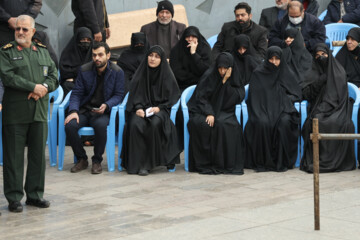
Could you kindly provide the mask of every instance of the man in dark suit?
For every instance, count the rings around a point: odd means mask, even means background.
[[[156,45],[160,45],[165,51],[167,59],[169,59],[171,50],[176,44],[179,40],[182,34],[186,27],[186,25],[182,23],[179,23],[173,20],[174,12],[173,4],[169,1],[165,0],[158,3],[157,11],[156,12],[157,20],[148,24],[142,26],[140,32],[145,33],[149,42],[150,46]]]
[[[293,1],[288,4],[287,13],[281,20],[277,20],[269,35],[269,46],[273,46],[286,47],[284,39],[286,30],[290,28],[296,28],[300,30],[304,39],[305,44],[307,49],[311,52],[317,43],[324,43],[326,38],[326,32],[325,27],[321,21],[316,17],[312,15],[305,12],[302,4],[298,1]]]
[[[332,0],[329,4],[327,8],[327,13],[323,21],[324,24],[337,23],[352,23],[356,24],[360,26],[360,0]]]
[[[228,22],[223,24],[221,31],[218,36],[217,41],[214,46],[212,50],[212,59],[216,59],[218,55],[222,52],[227,51],[232,51],[234,46],[234,39],[237,35],[241,34],[245,34],[249,36],[258,56],[262,58],[264,57],[266,52],[268,43],[267,40],[267,31],[265,27],[260,26],[251,20],[252,16],[251,11],[251,7],[245,2],[241,2],[236,5],[234,11],[235,17],[235,21]]]

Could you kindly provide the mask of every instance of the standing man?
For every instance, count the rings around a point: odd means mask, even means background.
[[[312,52],[316,44],[321,43],[325,43],[326,36],[326,32],[324,24],[316,17],[312,15],[305,12],[302,4],[298,1],[292,1],[288,4],[287,13],[281,20],[277,20],[269,35],[269,46],[275,46],[284,47],[286,46],[285,39],[285,33],[287,29],[292,28],[296,28],[300,30],[304,39],[305,45],[308,51]]]
[[[110,30],[109,26],[108,17],[105,4],[105,0],[73,0],[71,5],[74,16],[75,14],[74,29],[74,33],[76,33],[76,30],[81,27],[86,27],[91,29],[93,35],[94,41],[100,42],[101,41],[105,42],[110,36]]]
[[[264,58],[267,48],[267,31],[265,27],[260,26],[251,20],[252,19],[251,8],[246,2],[241,2],[235,6],[234,12],[236,20],[234,21],[228,22],[223,25],[221,31],[218,36],[217,41],[214,46],[212,50],[212,59],[216,59],[218,55],[222,52],[227,51],[232,51],[234,46],[234,39],[237,35],[241,34],[245,34],[249,36],[252,43],[256,51],[256,53],[259,57]]]
[[[15,40],[2,47],[0,51],[0,74],[5,90],[3,101],[3,141],[4,164],[3,168],[4,174],[4,193],[6,198],[9,203],[9,211],[14,212],[21,212],[23,208],[20,202],[24,195],[24,189],[26,194],[26,204],[42,208],[46,208],[50,205],[49,201],[43,199],[45,174],[45,151],[47,135],[48,92],[52,92],[58,87],[57,70],[46,47],[40,43],[35,44],[31,40],[35,32],[35,22],[33,18],[27,15],[21,15],[17,17],[15,25]],[[23,188],[24,158],[24,150],[27,143],[29,152],[27,153],[28,163],[25,184]]]
[[[173,20],[174,12],[173,4],[169,1],[165,0],[159,2],[156,12],[157,20],[148,24],[142,26],[140,32],[145,33],[149,42],[150,46],[159,45],[164,49],[166,54],[166,58],[169,59],[171,50],[176,44],[179,41],[182,34],[186,27],[186,25],[182,23],[179,23]]]
[[[22,14],[28,15],[35,19],[39,13],[42,6],[42,0],[0,0],[0,47],[14,40],[14,34],[16,18]]]
[[[75,86],[71,94],[69,105],[69,114],[64,121],[66,134],[74,153],[78,160],[77,164],[71,168],[71,172],[75,173],[88,168],[88,158],[77,131],[82,127],[89,126],[94,128],[95,135],[94,146],[94,155],[92,158],[92,174],[100,174],[102,171],[101,163],[103,159],[102,156],[104,152],[107,139],[107,127],[109,123],[111,109],[122,101],[124,97],[124,72],[120,67],[110,61],[110,51],[109,46],[102,42],[93,44],[92,51],[92,61],[81,66],[77,77]]]

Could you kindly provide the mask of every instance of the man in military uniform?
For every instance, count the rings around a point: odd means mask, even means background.
[[[47,132],[48,92],[54,91],[58,87],[57,74],[57,70],[45,46],[41,44],[35,44],[31,40],[35,32],[35,22],[33,18],[27,15],[20,15],[17,19],[15,27],[15,41],[11,42],[0,49],[0,74],[5,90],[3,101],[3,142],[4,164],[3,168],[4,174],[4,194],[9,203],[9,211],[14,212],[21,212],[23,208],[20,202],[23,197],[25,189],[27,199],[26,204],[42,208],[46,208],[50,205],[49,201],[43,200],[45,173],[45,151]],[[26,143],[28,146],[28,162],[25,185],[23,188],[24,158],[24,151]]]

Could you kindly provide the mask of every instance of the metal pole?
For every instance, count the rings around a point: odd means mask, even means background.
[[[319,134],[318,119],[316,118],[314,119],[313,120],[313,132],[311,137],[313,144],[313,166],[314,186],[314,204],[315,226],[315,230],[320,230],[320,216],[319,187]]]

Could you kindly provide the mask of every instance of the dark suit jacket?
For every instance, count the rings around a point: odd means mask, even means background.
[[[236,26],[238,23],[235,21],[231,21],[223,24],[221,31],[218,36],[217,41],[213,47],[212,52],[212,58],[214,61],[220,53],[224,51],[232,51],[234,46],[234,38],[238,35],[242,33],[248,35],[255,49],[258,56],[264,58],[267,48],[268,44],[267,37],[267,29],[259,25],[252,21],[251,22],[251,27],[243,32],[239,32]]]
[[[146,33],[145,34],[150,45],[150,46],[157,45],[158,45],[157,34],[157,22],[155,21],[148,24],[142,26],[140,32]],[[170,39],[171,43],[171,48],[173,48],[179,40],[186,27],[186,25],[182,23],[177,22],[173,20],[169,23],[171,24],[170,29],[171,27],[171,35]],[[166,55],[170,55],[170,52],[169,54]]]
[[[261,15],[260,22],[259,20],[259,25],[263,26],[263,27],[267,28],[268,32],[270,32],[272,27],[276,24],[275,23],[278,19],[278,14],[279,10],[276,6],[268,8],[262,10]]]
[[[326,32],[324,24],[316,17],[311,14],[305,13],[304,18],[301,24],[301,32],[307,49],[311,52],[317,43],[324,43],[326,39]],[[269,35],[269,46],[274,46],[285,47],[284,42],[285,33],[286,29],[290,22],[287,14],[280,20],[276,21],[276,22]]]
[[[344,0],[344,5],[346,14],[342,17],[343,22],[346,23],[353,23],[359,25],[360,25],[360,0]],[[329,4],[327,8],[328,12],[323,21],[324,24],[337,23],[340,19],[340,3],[336,0],[332,0]]]

